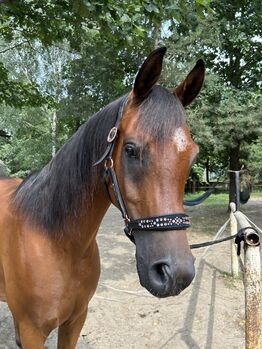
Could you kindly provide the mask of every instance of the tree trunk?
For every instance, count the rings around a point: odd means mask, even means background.
[[[209,175],[209,158],[207,158],[206,163],[206,182],[209,183],[210,182]]]
[[[54,111],[51,116],[51,129],[52,145],[52,157],[54,157],[56,153],[56,141],[57,125],[57,116],[56,111]]]
[[[232,171],[239,171],[240,169],[240,160],[239,162],[240,156],[240,144],[238,144],[238,146],[230,149],[229,162],[229,169]],[[233,172],[229,172],[229,202],[236,202],[236,192],[235,177],[235,173]]]
[[[193,176],[192,181],[192,192],[191,190],[192,194],[195,194],[196,192],[196,186],[197,178],[196,180],[195,176]]]
[[[158,25],[155,24],[152,35],[153,43],[154,47],[152,48],[157,49],[159,46],[159,42],[161,38],[162,24],[163,23],[159,23]]]

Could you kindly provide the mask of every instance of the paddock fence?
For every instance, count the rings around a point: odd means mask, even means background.
[[[230,217],[230,227],[231,235],[233,235],[240,231],[243,231],[243,258],[241,255],[239,250],[237,254],[234,242],[232,242],[231,253],[231,269],[233,277],[238,277],[241,273],[244,286],[245,298],[245,341],[246,349],[262,349],[262,316],[261,299],[262,295],[261,290],[261,251],[260,247],[261,231],[253,222],[240,211],[236,209],[236,205],[232,202],[230,205],[231,210]]]
[[[262,231],[258,226],[239,210],[239,206],[234,203],[230,203],[230,217],[220,228],[212,241],[214,242],[219,240],[229,224],[230,224],[230,233],[232,237],[238,236],[231,241],[231,273],[234,278],[241,278],[243,282],[245,297],[245,349],[262,349],[262,303],[261,280],[262,273],[261,270],[261,251],[260,244]],[[202,256],[203,258],[210,246],[207,246]]]

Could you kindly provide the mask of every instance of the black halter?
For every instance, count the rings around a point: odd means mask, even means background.
[[[114,194],[119,209],[125,222],[124,232],[132,242],[134,242],[133,231],[154,231],[177,230],[183,230],[189,227],[190,223],[188,215],[181,213],[170,214],[158,216],[145,217],[138,219],[133,219],[129,217],[119,186],[114,168],[113,153],[115,146],[115,142],[125,106],[128,99],[128,94],[121,102],[115,125],[109,132],[107,139],[108,144],[106,150],[102,156],[94,165],[95,166],[103,162],[104,162],[105,172],[104,179],[109,178]],[[112,202],[107,182],[105,181],[106,188],[110,201]]]

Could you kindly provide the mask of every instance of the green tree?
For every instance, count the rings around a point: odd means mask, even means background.
[[[0,119],[1,127],[12,133],[11,143],[3,143],[1,152],[2,157],[6,159],[13,173],[26,173],[32,164],[31,168],[38,168],[50,156],[51,138],[53,139],[53,152],[55,145],[54,140],[59,143],[63,140],[96,110],[117,96],[123,93],[130,84],[138,66],[144,56],[163,39],[163,33],[175,21],[179,21],[187,12],[189,1],[184,0],[163,2],[158,0],[114,1],[61,0],[36,2],[32,0],[21,1],[3,0],[0,4],[0,101],[4,106]],[[207,0],[197,0],[193,2],[196,13],[201,14],[211,1]],[[57,46],[62,46],[67,56],[58,67],[58,59],[55,59]],[[43,151],[42,156],[35,155],[34,150]],[[59,116],[57,131],[55,121],[57,112]],[[30,142],[37,136],[35,148]],[[33,118],[39,118],[39,127],[37,124]],[[53,127],[53,134],[50,130],[50,120]],[[15,118],[4,116],[13,114]],[[58,50],[60,59],[62,51]],[[6,105],[14,107],[10,109]],[[32,110],[32,106],[38,107]],[[21,128],[16,127],[20,124]]]
[[[118,42],[123,46],[134,45],[145,37],[152,28],[151,23],[158,27],[162,22],[163,18],[168,14],[170,18],[180,18],[181,14],[186,11],[187,0],[180,0],[175,2],[168,0],[164,3],[158,0],[115,1],[109,0],[92,1],[84,0],[51,0],[37,1],[29,0],[23,1],[1,0],[0,5],[0,33],[1,45],[0,54],[19,47],[30,46],[36,40],[47,46],[66,40],[70,43],[71,48],[79,52],[83,38],[88,30],[92,30],[99,36],[110,42],[118,38]],[[0,103],[4,102],[15,106],[44,104],[46,100],[41,98],[37,84],[12,79],[11,74],[0,59]],[[211,0],[194,0],[200,14]]]
[[[32,170],[36,170],[42,167],[45,163],[49,161],[51,157],[51,134],[50,123],[43,108],[24,108],[23,110],[10,107],[0,106],[0,111],[1,115],[0,122],[0,128],[8,128],[8,132],[11,136],[10,140],[0,139],[0,158],[11,171],[12,174],[22,177],[26,175]]]
[[[36,108],[25,106],[22,108],[8,107],[4,105],[1,106],[0,124],[2,128],[7,130],[11,137],[10,142],[3,142],[0,151],[1,158],[6,160],[13,174],[23,175],[27,173],[32,169],[37,169],[47,162],[55,152],[57,143],[60,143],[60,136],[57,135],[57,122],[56,113],[65,90],[65,81],[63,77],[63,67],[70,58],[70,53],[67,49],[67,46],[62,44],[45,48],[40,42],[36,42],[29,47],[21,47],[5,53],[6,66],[11,71],[14,78],[30,82],[35,81],[42,95],[48,95],[52,103],[46,103]],[[62,135],[63,141],[67,134]],[[38,150],[38,154],[34,153]],[[19,163],[21,167],[19,170]]]
[[[205,89],[198,100],[192,108],[191,118],[195,136],[201,146],[203,163],[209,159],[217,167],[226,167],[232,170],[239,170],[248,158],[251,145],[261,138],[261,129],[262,121],[260,89],[261,85],[261,53],[262,39],[261,13],[262,9],[261,2],[256,0],[251,2],[246,0],[226,2],[214,0],[211,5],[213,11],[201,18],[197,17],[192,10],[183,23],[175,25],[168,40],[172,48],[170,58],[179,61],[180,66],[177,76],[193,60],[201,56],[206,61],[208,78],[205,85]],[[230,200],[234,200],[234,177],[230,175]]]

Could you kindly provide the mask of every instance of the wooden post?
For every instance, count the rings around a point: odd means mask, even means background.
[[[246,332],[246,349],[261,349],[262,344],[261,337],[261,287],[260,258],[260,254],[259,247],[255,246],[249,246],[245,243],[245,276],[244,280],[245,286],[245,294],[246,316],[246,322],[245,326]]]
[[[261,298],[261,260],[259,243],[260,245],[260,236],[252,229],[246,229],[244,240],[244,263],[245,267],[244,272],[245,304],[245,323],[246,345],[246,349],[261,349],[262,345],[262,321]],[[250,224],[240,211],[235,211],[235,215],[240,228],[245,228],[250,227]]]
[[[240,209],[240,171],[234,171],[235,173],[235,182],[236,196],[235,200],[236,204],[236,210],[239,211]]]
[[[239,273],[239,271],[238,264],[239,266],[235,243],[234,238],[231,242],[231,273],[234,278],[238,277]],[[231,236],[236,234],[237,232],[237,221],[234,215],[235,210],[236,212],[236,207],[235,203],[230,203],[230,210],[231,208],[230,217],[230,232]]]

